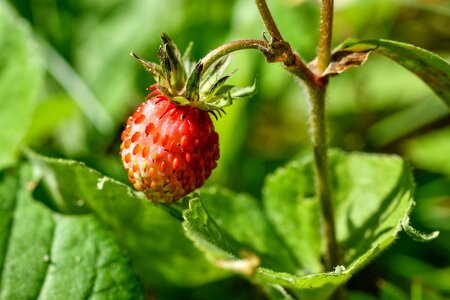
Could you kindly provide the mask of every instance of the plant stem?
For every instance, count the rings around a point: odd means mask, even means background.
[[[283,40],[283,39],[279,30],[278,29],[269,9],[265,0],[256,0],[256,3],[263,20],[266,28],[268,31],[271,37],[275,40]]]
[[[326,248],[325,265],[326,269],[330,271],[340,263],[339,250],[336,238],[336,234],[332,198],[331,184],[329,178],[329,169],[327,155],[326,120],[325,109],[325,97],[328,80],[324,79],[320,84],[307,85],[309,96],[311,115],[310,120],[311,138],[314,151],[315,167],[316,171],[315,173],[316,191],[321,203],[321,208],[324,225],[325,240]],[[333,0],[322,0],[320,23],[320,31],[319,44],[317,58],[317,65],[319,74],[323,72],[327,67],[330,61],[333,20]]]
[[[326,130],[325,103],[325,97],[328,80],[319,76],[327,67],[330,61],[331,53],[331,46],[333,19],[333,0],[322,0],[320,28],[320,34],[317,61],[318,75],[306,66],[297,54],[292,49],[288,42],[284,41],[279,31],[267,5],[266,0],[255,0],[266,27],[272,38],[269,50],[265,55],[269,62],[282,62],[286,70],[294,74],[304,81],[308,91],[310,104],[310,124],[311,138],[314,151],[315,169],[315,182],[317,195],[321,203],[321,209],[323,220],[326,246],[325,265],[326,270],[331,271],[339,264],[339,251],[336,236],[332,198],[331,186],[328,173],[327,145]]]
[[[331,186],[328,173],[329,172],[327,156],[326,122],[325,111],[325,95],[328,82],[326,78],[321,78],[305,65],[288,43],[284,41],[278,29],[267,5],[266,0],[255,0],[266,27],[273,39],[270,45],[271,52],[266,57],[271,62],[277,61],[282,62],[287,70],[303,80],[308,90],[310,105],[310,124],[311,138],[314,151],[315,169],[315,182],[317,195],[321,203],[321,208],[324,227],[326,249],[325,262],[325,266],[326,270],[331,271],[339,264],[339,251],[336,236],[332,198]],[[320,33],[318,53],[318,70],[319,74],[323,72],[329,64],[331,55],[331,46],[333,19],[333,0],[322,0],[320,28]]]
[[[317,63],[319,73],[322,73],[327,67],[330,61],[331,53],[332,28],[333,26],[333,0],[322,0],[320,24],[319,42],[317,58],[318,58],[318,65]]]
[[[233,52],[244,49],[257,49],[264,53],[269,53],[269,46],[266,41],[260,40],[239,40],[224,44],[215,49],[210,52],[201,60],[203,64],[203,72],[207,70],[212,64],[222,57]]]
[[[332,271],[334,267],[339,264],[339,255],[338,246],[336,238],[335,226],[332,199],[331,185],[329,175],[327,152],[326,122],[325,105],[325,95],[327,84],[325,83],[322,85],[312,85],[306,84],[309,96],[310,108],[310,125],[311,139],[314,153],[315,169],[315,176],[316,192],[321,204],[321,209],[323,220],[326,247],[325,264],[326,271]]]

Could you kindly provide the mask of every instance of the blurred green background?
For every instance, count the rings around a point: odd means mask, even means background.
[[[9,0],[10,4],[25,26],[29,27],[39,47],[36,54],[43,57],[41,63],[45,71],[38,89],[38,97],[22,143],[43,154],[79,160],[110,176],[127,183],[126,173],[122,168],[119,154],[120,134],[128,117],[145,97],[146,87],[153,83],[151,76],[128,54],[132,51],[149,60],[156,61],[160,33],[165,32],[183,49],[194,40],[194,58],[199,59],[221,44],[235,39],[260,38],[264,27],[253,0],[78,0]],[[363,67],[352,69],[331,80],[328,97],[329,135],[330,145],[349,151],[396,153],[408,159],[415,169],[417,206],[411,219],[414,226],[424,231],[441,230],[441,237],[427,244],[417,244],[403,234],[395,245],[348,283],[354,299],[449,299],[450,293],[450,117],[448,109],[424,83],[406,70],[385,58],[373,55]],[[226,109],[227,115],[215,123],[220,135],[221,159],[208,184],[217,184],[239,191],[244,191],[259,197],[265,176],[289,160],[309,151],[307,112],[303,91],[296,80],[278,65],[265,63],[263,56],[255,51],[249,50],[235,54],[230,70],[239,69],[230,81],[238,85],[249,85],[257,75],[259,79],[258,94],[251,99]],[[386,38],[414,44],[434,52],[446,59],[450,59],[450,1],[444,0],[336,0],[334,45],[348,38]],[[318,0],[272,0],[268,3],[284,36],[307,62],[313,59],[317,42],[319,13]],[[185,298],[200,299],[239,297],[258,297],[258,293],[238,278],[194,290],[182,292]],[[180,291],[156,291],[157,297],[167,298],[178,297]],[[3,45],[0,49],[0,59],[7,60],[3,55]]]

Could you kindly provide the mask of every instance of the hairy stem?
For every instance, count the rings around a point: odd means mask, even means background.
[[[321,204],[322,215],[324,222],[324,228],[326,248],[325,267],[329,272],[339,264],[339,254],[336,236],[333,210],[331,186],[328,173],[326,128],[325,105],[325,96],[327,85],[327,80],[319,77],[310,70],[302,61],[287,42],[283,40],[281,35],[270,12],[265,0],[255,0],[266,27],[273,39],[271,45],[269,55],[265,55],[271,63],[277,61],[283,63],[286,70],[292,73],[304,81],[308,90],[311,110],[310,113],[310,127],[312,144],[314,149],[315,169],[315,181],[317,194]],[[333,0],[323,0],[321,13],[320,32],[318,55],[318,70],[320,74],[325,70],[329,63],[331,54],[331,46],[333,15]]]
[[[318,79],[316,75],[303,63],[299,56],[295,53],[291,53],[292,57],[292,58],[283,61],[284,67],[285,69],[296,76],[301,79],[308,85],[313,85],[317,84]]]
[[[325,97],[327,85],[327,80],[324,80],[322,85],[308,85],[308,91],[310,96],[311,116],[310,122],[312,145],[313,143],[316,172],[315,174],[316,190],[321,203],[321,208],[324,225],[325,240],[326,248],[325,265],[326,269],[330,271],[340,263],[339,250],[336,238],[336,234],[333,210],[331,184],[329,178],[329,169],[327,157],[326,123],[325,110]],[[333,20],[333,0],[322,0],[320,23],[320,31],[317,64],[319,74],[323,72],[327,67],[330,61]]]
[[[330,271],[339,264],[339,252],[336,237],[332,199],[331,186],[328,171],[326,128],[325,105],[325,97],[327,85],[327,78],[321,78],[303,63],[299,56],[292,49],[288,42],[284,41],[278,29],[267,5],[266,0],[255,0],[266,27],[272,38],[269,55],[265,54],[269,62],[282,62],[286,70],[292,73],[304,81],[308,91],[311,110],[310,113],[310,127],[312,144],[314,149],[315,169],[315,181],[317,194],[321,203],[322,217],[323,217],[326,249],[325,268]],[[323,72],[329,64],[331,55],[331,44],[333,20],[333,0],[323,0],[321,12],[320,31],[318,54],[318,70],[319,74]]]
[[[315,176],[316,192],[321,204],[321,209],[323,220],[326,247],[325,264],[326,270],[330,271],[339,264],[339,254],[336,236],[332,199],[331,182],[330,184],[327,153],[327,146],[326,125],[325,102],[326,82],[322,85],[307,85],[310,104],[310,125],[311,139],[313,147],[315,164]]]
[[[207,70],[211,65],[222,57],[236,51],[244,49],[255,49],[259,50],[265,54],[269,52],[269,46],[266,41],[260,40],[239,40],[224,44],[213,50],[206,55],[201,61],[203,64],[203,72]]]
[[[269,33],[271,37],[275,40],[283,40],[283,39],[279,30],[278,29],[269,9],[265,0],[256,0],[256,3],[265,25],[265,26]]]
[[[331,53],[332,28],[333,26],[333,0],[322,0],[321,14],[320,23],[320,31],[318,51],[317,55],[318,63],[317,65],[319,73],[322,73],[327,67],[330,61]]]

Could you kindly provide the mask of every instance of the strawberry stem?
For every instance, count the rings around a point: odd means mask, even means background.
[[[266,41],[262,40],[239,40],[230,42],[220,46],[207,54],[204,58],[201,59],[201,63],[203,64],[203,73],[213,64],[221,58],[233,52],[245,49],[255,49],[259,50],[264,53],[269,53],[269,46]]]

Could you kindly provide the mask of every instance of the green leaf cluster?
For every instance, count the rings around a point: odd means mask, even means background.
[[[104,299],[118,298],[123,299],[144,299],[142,286],[131,267],[131,263],[123,249],[119,247],[114,236],[92,215],[76,215],[70,216],[57,213],[32,198],[31,194],[33,183],[30,168],[23,167],[20,176],[4,175],[0,180],[0,299],[79,299],[83,298]]]
[[[448,108],[448,62],[421,48],[430,49],[448,58],[448,5],[424,1],[364,0],[336,2],[336,42],[353,35],[359,39],[340,47],[337,64],[350,53],[369,54],[362,68],[348,70],[331,79],[329,92],[330,144],[348,150],[400,153],[407,157],[415,169],[417,205],[413,212],[411,168],[397,156],[332,151],[330,158],[341,265],[332,270],[322,269],[323,237],[319,207],[315,194],[311,158],[301,153],[309,152],[306,124],[307,110],[296,82],[275,65],[265,64],[262,56],[252,52],[235,54],[232,66],[239,68],[232,78],[238,85],[251,82],[257,72],[260,83],[254,101],[236,102],[216,125],[221,138],[221,160],[208,186],[176,206],[154,205],[128,187],[118,153],[120,131],[127,116],[138,106],[150,82],[148,76],[127,55],[132,50],[156,60],[159,34],[166,31],[184,48],[194,39],[193,57],[203,57],[207,51],[229,40],[260,36],[262,25],[254,4],[247,0],[197,1],[59,1],[55,6],[44,0],[27,1],[0,1],[0,229],[0,299],[140,299],[151,296],[160,299],[325,299],[340,285],[350,281],[349,299],[372,299],[376,289],[378,299],[445,299],[449,294],[449,221]],[[286,39],[308,60],[314,58],[319,7],[312,1],[274,1],[269,4]],[[440,237],[426,244],[416,244],[399,230],[404,230],[418,240],[431,237],[411,228],[410,220],[424,232],[440,229]],[[238,98],[256,88],[239,90],[209,82],[204,86]],[[396,243],[373,263],[375,256]],[[47,157],[25,150],[28,146]]]
[[[323,247],[319,206],[313,187],[313,164],[311,159],[294,162],[276,172],[267,179],[263,195],[263,204],[260,208],[257,201],[249,196],[237,195],[219,190],[202,190],[197,198],[191,201],[189,209],[184,214],[186,221],[184,225],[189,237],[217,264],[244,274],[254,274],[254,280],[264,285],[285,289],[303,299],[324,299],[330,296],[337,287],[342,284],[394,241],[401,228],[401,223],[407,216],[412,203],[413,182],[408,166],[399,157],[379,156],[358,153],[348,154],[334,152],[330,155],[336,222],[342,263],[332,271],[323,270],[321,259]],[[260,258],[261,265],[256,268],[252,264],[253,256]]]

